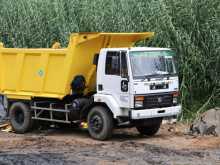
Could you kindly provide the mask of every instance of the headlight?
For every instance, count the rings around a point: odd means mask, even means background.
[[[177,105],[179,102],[179,91],[177,91],[173,93],[173,104]]]
[[[135,108],[139,108],[143,107],[144,97],[145,96],[135,96],[135,101],[134,99],[135,103]]]
[[[174,97],[173,98],[173,104],[177,104],[178,102],[178,98]]]

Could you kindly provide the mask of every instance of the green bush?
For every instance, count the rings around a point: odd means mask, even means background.
[[[182,118],[191,118],[198,112],[204,111],[208,108],[220,105],[220,8],[220,0],[130,0],[6,0],[0,0],[0,40],[4,42],[7,47],[50,47],[55,40],[59,40],[63,46],[67,46],[69,34],[73,32],[93,31],[102,32],[128,32],[151,31],[156,32],[156,36],[150,41],[140,43],[147,46],[170,47],[176,49],[179,63],[180,84],[183,108],[184,112]]]

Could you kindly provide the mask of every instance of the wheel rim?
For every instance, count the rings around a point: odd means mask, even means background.
[[[24,114],[22,110],[21,109],[17,109],[15,112],[15,120],[18,124],[22,125],[24,122]]]
[[[102,130],[103,126],[103,122],[102,118],[98,115],[93,115],[91,118],[89,124],[90,122],[90,127],[93,132],[100,133]]]

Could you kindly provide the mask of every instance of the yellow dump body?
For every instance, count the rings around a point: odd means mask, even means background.
[[[82,75],[86,78],[87,88],[87,92],[94,90],[96,85],[96,67],[93,63],[94,54],[99,53],[101,48],[131,47],[135,42],[152,37],[154,33],[148,32],[143,33],[75,33],[71,35],[68,47],[63,49],[53,49],[55,48],[45,49],[40,48],[38,49],[10,48],[4,48],[0,43],[0,93],[7,96],[8,98],[19,99],[25,99],[29,100],[34,97],[39,97],[56,98],[61,99],[65,96],[71,93],[70,85],[75,75]]]

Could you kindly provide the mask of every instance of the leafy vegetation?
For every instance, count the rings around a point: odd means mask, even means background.
[[[155,31],[156,35],[153,40],[140,43],[141,45],[176,48],[177,56],[179,63],[181,98],[182,104],[184,109],[183,118],[191,118],[197,113],[220,104],[220,8],[220,0],[130,0],[40,0],[0,0],[0,40],[4,42],[7,47],[50,47],[55,40],[59,40],[63,46],[67,46],[69,34],[73,32],[91,31],[122,32]]]

